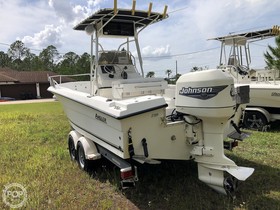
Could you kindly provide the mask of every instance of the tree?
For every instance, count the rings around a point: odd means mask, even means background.
[[[192,67],[191,72],[199,71],[203,70],[199,67],[196,66]]]
[[[269,45],[268,46],[269,53],[267,50],[265,54],[264,52],[265,61],[268,67],[268,69],[273,69],[280,70],[280,36],[279,36],[275,38],[276,47],[273,47]]]
[[[151,71],[150,71],[146,74],[146,78],[151,78],[155,77],[155,72]]]
[[[8,50],[8,55],[11,57],[13,61],[16,60],[22,60],[26,54],[28,50],[27,46],[26,48],[23,42],[19,40],[18,40],[16,41],[10,45],[10,48]]]
[[[77,74],[77,63],[80,57],[76,53],[72,52],[69,52],[65,54],[62,59],[59,63],[58,66],[58,70],[60,74]]]
[[[51,45],[46,48],[42,50],[43,51],[39,54],[39,58],[41,62],[41,68],[42,70],[46,70],[55,71],[56,63],[57,62],[59,58],[59,54],[58,51],[55,46]]]
[[[91,60],[90,58],[90,54],[89,54],[85,52],[86,53],[84,53],[80,56],[78,61],[77,62],[77,67],[78,73],[90,73],[90,64]]]
[[[172,74],[172,70],[168,69],[164,72],[167,74],[167,78],[169,79],[171,74]]]
[[[0,66],[3,67],[7,67],[11,66],[12,62],[12,59],[7,55],[9,54],[7,54],[2,51],[0,51]]]
[[[90,58],[90,54],[89,54],[85,52],[85,53],[82,54],[79,58],[76,65],[76,73],[79,74],[83,74],[88,73],[89,75],[90,71],[90,64],[91,60]],[[89,79],[88,76],[80,76],[82,77],[77,77],[78,80],[85,80]]]
[[[21,66],[21,70],[29,71],[34,70],[36,70],[38,68],[37,63],[38,59],[35,58],[37,57],[33,52],[32,54],[28,48],[25,58],[24,58]]]
[[[12,62],[9,67],[13,68],[14,69],[20,70],[22,66],[23,60],[27,54],[29,50],[24,44],[22,41],[18,40],[16,41],[10,45],[10,48],[8,50],[8,56],[11,58]]]
[[[177,79],[178,80],[181,75],[182,74],[177,73],[177,76],[176,74],[174,78],[176,83]]]

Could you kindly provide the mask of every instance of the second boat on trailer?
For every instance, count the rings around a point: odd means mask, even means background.
[[[246,107],[242,121],[243,126],[249,129],[266,130],[267,124],[276,120],[280,120],[280,87],[279,78],[276,82],[275,74],[277,70],[275,68],[273,81],[266,78],[256,78],[252,72],[259,72],[250,68],[251,61],[250,44],[259,41],[280,35],[280,28],[277,24],[271,28],[229,35],[210,39],[211,40],[216,40],[221,42],[221,48],[219,68],[230,73],[235,82],[235,86],[246,85],[250,85],[250,102]]]
[[[241,86],[235,91],[233,78],[226,72],[216,69],[205,71],[188,73],[181,76],[175,85],[171,86],[163,79],[157,78],[144,78],[143,66],[138,39],[138,34],[150,25],[168,18],[166,6],[163,13],[152,12],[152,3],[147,11],[135,10],[135,0],[131,9],[118,9],[115,1],[114,9],[104,9],[97,12],[78,24],[74,29],[85,31],[91,36],[92,61],[89,80],[65,83],[58,83],[59,77],[50,77],[50,85],[49,89],[63,105],[66,114],[73,129],[70,133],[68,141],[71,158],[77,160],[80,167],[86,170],[91,161],[104,157],[108,159],[120,168],[122,186],[126,187],[135,183],[138,179],[136,163],[157,164],[165,160],[195,160],[198,164],[198,175],[200,180],[219,192],[233,194],[236,189],[237,180],[245,181],[253,172],[254,168],[240,167],[224,155],[224,148],[231,149],[237,145],[237,140],[242,140],[247,135],[239,131],[236,125],[240,118],[241,109],[248,100],[248,86]],[[101,38],[124,38],[125,42],[116,51],[105,51],[100,43]],[[135,59],[131,53],[129,43],[134,42],[137,50],[141,72],[137,71]],[[234,140],[224,141],[229,136]],[[95,56],[92,55],[95,46]],[[228,136],[229,130],[233,131]]]

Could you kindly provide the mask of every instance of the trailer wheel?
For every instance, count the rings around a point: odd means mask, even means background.
[[[72,161],[76,160],[76,151],[73,138],[70,134],[68,140],[68,148],[70,157]]]
[[[244,127],[249,129],[262,130],[263,128],[268,122],[266,118],[262,113],[255,111],[247,111],[244,116],[243,123]]]
[[[83,146],[81,142],[78,142],[77,147],[77,161],[80,168],[81,169],[87,171],[89,168],[89,159],[88,161],[85,157],[85,152]]]

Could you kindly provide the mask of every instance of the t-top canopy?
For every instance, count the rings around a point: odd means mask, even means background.
[[[277,25],[276,25],[271,28],[257,31],[243,33],[237,34],[231,34],[227,36],[212,38],[208,40],[217,40],[223,42],[225,42],[225,44],[230,44],[234,43],[242,45],[246,43],[247,40],[251,40],[254,41],[260,39],[270,38],[271,37],[280,35],[280,27]]]
[[[84,20],[73,28],[76,30],[85,30],[85,28],[89,25],[94,24],[92,23],[101,21],[105,22],[109,20],[111,21],[109,22],[122,23],[134,23],[136,29],[139,28],[146,26],[150,24],[161,20],[168,17],[168,16],[165,12],[162,14],[154,12],[148,11],[133,10],[121,9],[117,9],[117,11],[114,9],[102,9],[97,12]]]

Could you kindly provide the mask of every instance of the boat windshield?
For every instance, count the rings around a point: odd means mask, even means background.
[[[112,64],[128,65],[132,65],[132,56],[130,52],[123,50],[121,51],[104,51],[100,52],[98,63],[99,65]]]

